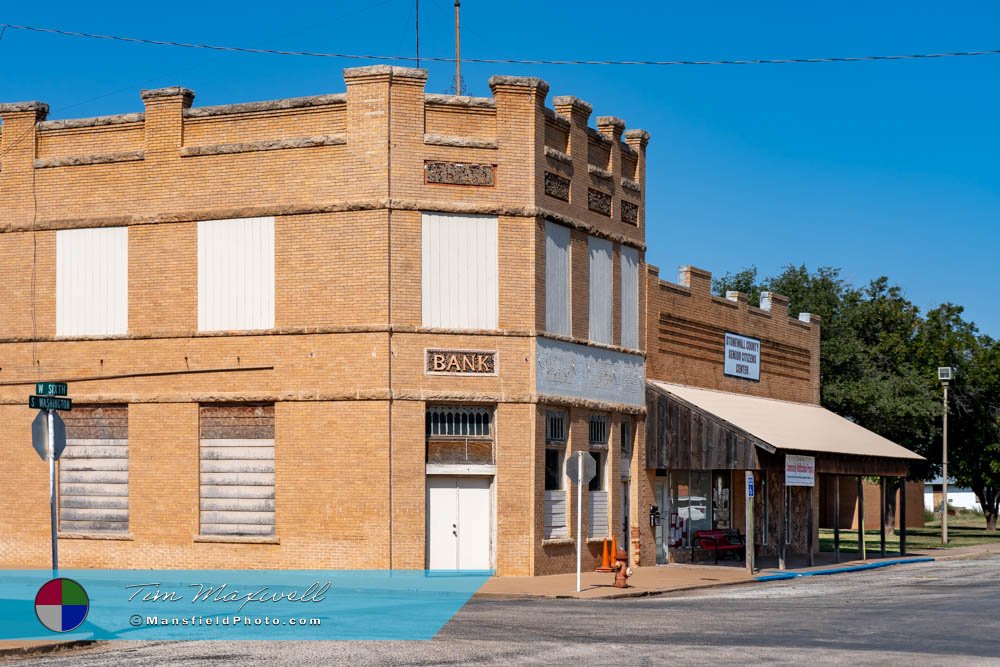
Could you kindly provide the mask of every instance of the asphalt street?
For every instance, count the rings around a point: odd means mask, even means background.
[[[135,665],[265,664],[440,665],[479,663],[550,664],[685,665],[767,663],[772,664],[885,664],[955,665],[984,664],[1000,665],[1000,558],[906,565],[881,570],[711,589],[679,596],[603,601],[557,600],[473,600],[430,642],[132,642],[110,643],[19,661],[29,665],[125,667]]]

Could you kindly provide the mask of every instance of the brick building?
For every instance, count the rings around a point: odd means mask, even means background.
[[[345,70],[346,93],[211,107],[193,107],[194,92],[180,87],[141,91],[145,112],[50,122],[40,101],[0,105],[0,424],[7,482],[0,491],[0,567],[35,567],[48,561],[49,537],[46,468],[27,445],[34,412],[24,405],[35,381],[68,381],[75,408],[65,414],[68,446],[58,465],[60,554],[63,567],[495,569],[501,576],[568,572],[575,566],[576,488],[565,476],[566,461],[577,451],[593,456],[599,475],[585,486],[585,568],[596,565],[603,539],[614,535],[638,565],[665,559],[666,543],[649,510],[658,503],[669,513],[670,475],[727,470],[729,489],[741,488],[743,470],[777,470],[775,462],[732,449],[714,468],[679,459],[661,443],[647,445],[647,411],[659,419],[661,401],[692,403],[692,387],[813,404],[818,401],[818,324],[789,318],[782,298],[773,294],[764,309],[747,308],[744,297],[712,298],[707,273],[687,267],[678,286],[663,282],[644,261],[646,133],[603,115],[590,128],[591,104],[559,95],[546,107],[548,84],[535,78],[493,76],[490,98],[426,94],[424,70],[377,66]],[[762,360],[759,382],[724,374],[723,333],[757,337]],[[733,443],[775,452],[763,439],[741,432]],[[729,524],[737,524],[739,494],[732,493]]]
[[[589,558],[622,517],[621,445],[631,452],[642,438],[643,386],[643,187],[647,134],[604,115],[589,129],[590,104],[559,96],[548,108],[546,82],[531,78],[493,77],[491,99],[426,94],[424,70],[377,66],[345,70],[346,93],[215,107],[193,107],[194,92],[178,87],[141,92],[146,112],[48,122],[45,103],[0,104],[0,305],[0,434],[8,452],[0,501],[0,564],[8,567],[44,564],[48,556],[47,471],[26,442],[34,412],[24,406],[35,380],[67,380],[75,409],[66,415],[68,447],[58,466],[61,563],[67,567],[214,567],[494,568],[501,574],[545,573],[570,568],[575,517],[558,458],[582,448],[601,460],[602,479],[591,483],[585,529],[593,538]]]

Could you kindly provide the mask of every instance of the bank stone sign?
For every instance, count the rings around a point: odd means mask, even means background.
[[[724,375],[759,381],[760,377],[760,340],[733,333],[726,332],[724,336]]]
[[[490,375],[497,375],[497,351],[428,349],[425,354],[425,373],[430,374]]]

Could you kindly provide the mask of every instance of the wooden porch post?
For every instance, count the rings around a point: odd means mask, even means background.
[[[807,503],[808,519],[807,523],[808,531],[807,543],[808,555],[808,562],[810,567],[815,566],[814,555],[814,534],[813,536],[814,526],[813,497],[814,498],[813,487],[807,487]]]
[[[857,478],[857,496],[858,518],[858,555],[861,560],[866,560],[866,546],[864,536],[865,527],[864,520],[864,498],[863,477],[859,475]]]
[[[787,522],[787,502],[788,487],[784,483],[782,486],[783,494],[780,505],[781,507],[781,528],[779,540],[779,570],[786,570],[786,556]]]
[[[880,557],[885,559],[886,553],[886,516],[887,510],[886,493],[887,493],[885,476],[880,476],[879,480],[880,482]]]
[[[899,552],[900,556],[906,556],[906,550],[907,527],[906,510],[906,478],[902,476],[898,506],[900,527],[899,538]]]
[[[840,475],[834,475],[833,478],[835,480],[834,487],[834,555],[836,564],[840,562],[840,495],[839,491],[840,485]]]

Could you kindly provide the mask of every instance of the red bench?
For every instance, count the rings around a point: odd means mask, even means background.
[[[741,533],[735,529],[718,529],[714,530],[700,530],[695,532],[693,543],[695,550],[714,551],[716,564],[718,563],[720,551],[724,554],[735,554],[741,561],[745,556],[745,542]]]

